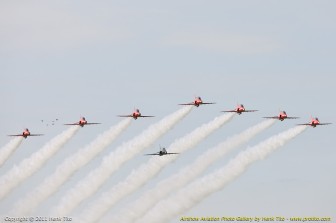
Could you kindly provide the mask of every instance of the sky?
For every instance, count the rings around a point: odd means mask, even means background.
[[[169,1],[45,1],[17,1],[1,0],[0,5],[0,78],[1,114],[0,143],[2,147],[11,140],[7,135],[21,133],[24,128],[29,128],[32,133],[43,133],[43,137],[27,138],[0,169],[1,176],[24,159],[40,149],[46,143],[67,128],[64,124],[78,121],[80,116],[85,116],[90,122],[101,122],[101,125],[84,127],[56,154],[43,167],[0,202],[0,215],[7,215],[16,201],[33,189],[67,157],[86,145],[107,129],[121,120],[117,115],[131,113],[136,106],[145,115],[156,115],[151,119],[137,120],[110,146],[91,162],[77,173],[40,207],[39,214],[45,213],[58,202],[64,193],[99,164],[103,157],[123,142],[130,140],[151,125],[179,109],[178,104],[192,101],[195,96],[202,96],[203,100],[217,104],[195,108],[190,114],[150,147],[145,152],[156,152],[160,145],[167,146],[196,128],[220,115],[220,111],[234,108],[237,103],[243,103],[247,109],[256,109],[260,111],[238,116],[178,159],[142,188],[122,201],[104,217],[106,219],[160,181],[185,166],[203,152],[228,138],[261,121],[263,116],[277,115],[280,110],[286,110],[288,114],[301,119],[280,122],[210,167],[205,174],[209,173],[221,167],[241,151],[297,124],[308,122],[311,116],[318,116],[321,122],[336,122],[334,101],[336,77],[335,59],[336,51],[335,2],[326,0],[320,1],[205,1],[201,0]],[[310,128],[266,159],[255,163],[241,176],[188,211],[183,216],[313,216],[327,216],[336,218],[335,211],[336,204],[335,147],[335,124],[322,127]],[[104,191],[123,179],[148,159],[140,154],[119,169],[90,201],[100,196]],[[180,215],[170,222],[179,222]],[[83,204],[74,212],[79,214]],[[57,118],[56,125],[50,125]]]

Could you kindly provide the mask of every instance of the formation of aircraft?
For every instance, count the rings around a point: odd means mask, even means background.
[[[203,102],[200,96],[196,97],[195,97],[194,101],[189,103],[179,104],[180,105],[192,105],[198,107],[201,105],[210,104],[216,104],[213,102]]]
[[[236,108],[233,110],[221,111],[224,112],[234,112],[238,114],[239,115],[240,115],[244,112],[255,112],[259,110],[246,110],[243,104],[238,104]]]
[[[144,154],[147,155],[156,155],[161,156],[165,155],[180,154],[178,153],[168,153],[166,149],[163,147],[162,149],[160,146],[160,151],[156,153],[148,154]]]
[[[136,120],[138,118],[154,117],[156,116],[142,115],[139,109],[135,109],[133,113],[128,115],[117,115],[120,117],[130,117]],[[179,104],[180,105],[190,105],[198,107],[201,105],[210,104],[215,104],[215,102],[203,102],[200,96],[196,97],[195,97],[194,101],[189,103]],[[285,111],[280,111],[280,113],[276,116],[263,117],[263,118],[276,119],[282,121],[286,119],[298,119],[299,117],[289,117]],[[220,112],[233,112],[238,114],[239,115],[245,112],[255,112],[259,110],[246,110],[243,104],[238,104],[236,108],[234,110],[230,110],[222,111]],[[328,125],[333,123],[320,123],[319,119],[317,117],[315,118],[311,118],[311,120],[309,123],[297,124],[300,125],[305,125],[314,127],[314,128],[319,125]],[[84,127],[84,125],[89,125],[102,124],[100,123],[91,123],[86,121],[85,117],[81,117],[79,121],[75,123],[68,123],[63,125],[78,125],[82,127]],[[21,134],[7,135],[10,136],[20,136],[26,138],[29,136],[41,136],[44,134],[31,134],[27,127]],[[178,154],[176,153],[167,153],[166,149],[162,148],[159,152],[152,154],[145,154],[148,155],[159,155],[159,156],[171,154]],[[55,120],[58,121],[58,119]]]
[[[7,135],[10,136],[20,136],[26,138],[29,136],[41,136],[44,134],[31,134],[28,128],[26,128],[22,133],[22,134]]]
[[[278,116],[264,117],[262,118],[277,119],[281,121],[283,121],[285,119],[297,119],[300,117],[290,117],[286,115],[288,114],[284,111],[281,111]]]
[[[136,119],[140,117],[141,118],[152,117],[156,117],[154,116],[142,115],[139,109],[135,109],[133,113],[129,115],[118,115],[118,117],[131,117],[136,120]]]
[[[328,125],[333,123],[320,123],[319,119],[317,117],[313,118],[311,116],[311,121],[309,123],[297,124],[300,125],[305,125],[312,126],[314,128],[318,125]]]
[[[58,118],[57,118],[53,120],[52,120],[50,124],[50,121],[47,121],[42,119],[41,122],[46,124],[46,126],[53,125],[55,125],[55,122],[58,122]]]
[[[81,117],[79,121],[75,123],[65,124],[63,125],[78,125],[82,127],[84,127],[84,125],[89,125],[102,124],[100,123],[92,123],[86,122],[88,121],[84,118],[86,117]]]

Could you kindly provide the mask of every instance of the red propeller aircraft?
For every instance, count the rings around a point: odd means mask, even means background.
[[[156,116],[145,116],[141,114],[139,109],[135,109],[133,113],[129,115],[118,115],[118,117],[131,117],[135,119],[136,120],[138,118],[155,117]]]
[[[193,102],[189,103],[179,104],[180,105],[193,105],[197,107],[199,107],[199,105],[210,104],[216,104],[213,102],[203,102],[201,98],[202,97],[197,96],[199,97],[195,97],[195,100]]]
[[[333,123],[320,123],[319,119],[317,117],[313,118],[311,116],[311,121],[309,123],[299,124],[297,125],[308,125],[314,127],[314,128],[318,125],[328,125]]]
[[[100,124],[102,123],[92,123],[86,122],[88,121],[84,118],[86,117],[81,117],[79,121],[75,123],[65,124],[63,125],[78,125],[82,127],[85,125],[89,125]]]
[[[262,118],[277,119],[281,121],[283,121],[285,119],[297,119],[300,117],[290,117],[286,115],[288,114],[284,111],[281,111],[278,116],[264,117]]]
[[[31,134],[29,130],[28,129],[27,127],[22,133],[23,134],[9,135],[7,136],[21,136],[25,138],[27,138],[29,136],[41,136],[44,134]]]
[[[254,112],[259,110],[246,110],[243,104],[238,104],[236,108],[237,109],[232,110],[222,111],[223,112],[234,112],[240,115],[241,113],[246,112]]]
[[[160,146],[160,151],[156,153],[148,154],[144,154],[147,155],[156,155],[160,156],[167,155],[176,154],[180,154],[178,153],[168,153],[164,147],[162,149]]]

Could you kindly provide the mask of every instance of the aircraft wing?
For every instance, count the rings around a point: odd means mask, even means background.
[[[299,117],[288,117],[285,119],[299,119]]]
[[[242,111],[245,112],[255,112],[259,110],[244,110],[246,111]]]
[[[118,115],[118,117],[134,117],[131,115]]]
[[[10,136],[23,136],[23,134],[16,134],[14,135],[7,135]]]
[[[150,117],[156,117],[154,116],[146,116],[142,115],[138,117],[145,117],[143,118]]]
[[[217,103],[211,102],[203,102],[200,104],[215,104]]]
[[[264,117],[262,118],[275,119],[279,119],[279,117],[277,116],[272,116],[270,117]]]
[[[220,111],[223,112],[238,112],[235,110],[227,110],[225,111]]]
[[[71,124],[63,124],[66,125],[79,125],[79,123],[73,123]]]
[[[164,155],[176,154],[180,154],[178,153],[167,153]]]
[[[333,123],[321,123],[318,125],[328,125]]]
[[[180,105],[195,105],[195,103],[185,103],[183,104],[177,104]]]
[[[84,125],[91,125],[98,124],[102,124],[100,123],[87,123]]]
[[[159,153],[153,153],[151,154],[144,154],[147,155],[159,155]]]
[[[313,124],[309,123],[305,123],[303,124],[296,124],[299,125],[304,125],[311,126]]]

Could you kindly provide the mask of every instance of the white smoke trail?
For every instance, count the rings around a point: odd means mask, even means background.
[[[19,147],[23,140],[23,137],[16,137],[13,139],[3,147],[0,150],[0,167],[4,164],[14,151]]]
[[[76,184],[73,188],[66,192],[66,195],[62,198],[60,202],[52,211],[52,215],[59,216],[64,216],[69,213],[75,208],[84,200],[94,194],[113,173],[118,170],[120,166],[152,144],[160,137],[173,127],[192,110],[192,106],[186,106],[166,117],[157,123],[152,125],[139,135],[131,140],[123,144],[104,158],[101,164],[95,169],[89,173],[86,177]]]
[[[293,128],[272,137],[240,153],[225,166],[210,174],[197,180],[180,190],[170,197],[160,202],[155,206],[142,218],[137,221],[137,223],[166,222],[170,220],[177,215],[183,213],[191,208],[211,194],[221,189],[244,172],[249,165],[256,161],[261,160],[305,130],[308,126],[298,126]]]
[[[49,159],[67,142],[73,137],[80,127],[78,126],[72,126],[55,137],[46,144],[38,151],[33,154],[28,158],[24,159],[18,166],[14,166],[13,168],[0,178],[0,200],[4,198],[14,188],[41,168],[45,162]]]
[[[238,147],[247,142],[258,134],[270,127],[277,121],[275,120],[267,120],[249,128],[241,133],[227,139],[213,148],[208,150],[197,157],[193,163],[180,170],[179,172],[159,182],[154,188],[149,190],[134,202],[109,219],[112,222],[133,222],[142,216],[158,202],[169,194],[170,192],[175,191],[182,187],[192,180],[199,176],[206,168],[229,152],[233,149]]]
[[[81,214],[81,222],[93,222],[98,220],[115,204],[123,198],[133,192],[159,173],[164,167],[178,158],[178,156],[167,156],[163,157],[152,157],[149,161],[133,171],[124,181],[119,183],[113,187],[107,192],[102,194],[102,196],[98,199]],[[185,136],[177,140],[168,147],[167,152],[177,152],[182,153],[194,147],[216,130],[232,119],[235,114],[225,114],[216,118],[208,123],[201,126]]]
[[[59,187],[63,184],[79,169],[84,166],[88,163],[101,152],[117,138],[131,123],[132,119],[123,119],[123,120],[102,134],[98,136],[95,140],[85,147],[79,150],[74,154],[69,157],[58,166],[53,174],[48,176],[36,189],[29,193],[21,200],[15,204],[12,214],[18,216],[23,216],[29,214],[42,202],[54,193],[56,192]]]

